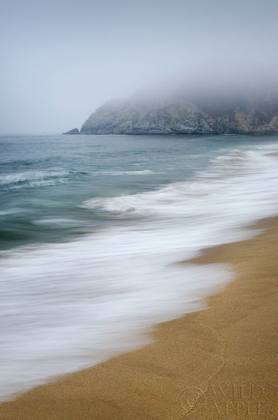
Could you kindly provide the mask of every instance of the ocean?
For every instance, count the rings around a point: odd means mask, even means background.
[[[145,332],[150,326],[201,308],[200,298],[216,290],[232,278],[231,266],[223,265],[197,266],[191,263],[179,264],[197,255],[205,248],[251,237],[257,232],[248,228],[255,220],[278,214],[278,136],[76,136],[42,136],[0,137],[0,310],[1,314],[0,357],[0,399],[5,400],[17,393],[46,382],[56,376],[92,366],[120,353],[146,344],[150,339]]]

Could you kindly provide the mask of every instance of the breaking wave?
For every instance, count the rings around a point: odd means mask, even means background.
[[[82,206],[89,209],[95,209],[120,216],[138,216],[159,215],[167,217],[175,215],[186,217],[216,213],[219,212],[219,217],[226,215],[237,217],[243,212],[244,206],[248,209],[247,213],[252,212],[252,201],[255,206],[260,193],[265,212],[273,198],[273,190],[276,182],[277,158],[273,157],[268,153],[261,153],[257,151],[250,151],[234,150],[228,155],[219,156],[213,160],[209,168],[196,174],[194,180],[173,183],[154,191],[144,193],[108,198],[98,198],[85,201]],[[258,212],[258,207],[253,207],[254,214]],[[231,199],[233,203],[233,212],[231,212]],[[238,203],[238,211],[236,212],[236,203]],[[245,194],[248,185],[248,195]],[[267,182],[271,183],[266,187]]]
[[[29,171],[31,172],[26,172],[11,174],[0,175],[0,187],[5,188],[15,189],[27,187],[31,188],[34,187],[53,185],[58,182],[65,182],[67,178],[71,173],[67,171]]]

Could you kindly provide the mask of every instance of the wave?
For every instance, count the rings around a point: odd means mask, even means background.
[[[128,175],[149,175],[154,173],[154,171],[150,170],[138,170],[136,171],[100,171],[95,174],[100,175],[111,175],[115,176]]]
[[[31,188],[43,186],[47,186],[54,185],[58,182],[66,182],[70,174],[70,171],[31,171],[29,172],[25,172],[10,174],[0,175],[0,187],[7,189],[12,189],[27,188],[25,187]]]
[[[223,184],[226,182],[233,190],[233,185],[239,186],[240,183],[246,182],[250,185],[248,198],[246,198],[244,188],[234,191],[235,196],[234,199],[240,199],[243,206],[248,204],[253,197],[255,201],[260,188],[262,188],[261,192],[267,202],[269,193],[265,190],[264,181],[260,179],[267,165],[275,171],[277,161],[270,159],[269,153],[262,154],[257,151],[253,151],[233,150],[229,155],[223,155],[213,159],[209,168],[196,174],[194,180],[173,183],[154,191],[137,194],[107,198],[98,198],[84,201],[81,206],[88,209],[95,209],[120,216],[134,216],[163,215],[167,217],[175,214],[181,216],[203,214],[205,207],[215,207],[223,210],[225,206],[225,191],[223,193]],[[215,197],[210,206],[209,201],[212,196]],[[230,197],[227,197],[226,205],[229,206]],[[213,213],[213,208],[206,210]]]
[[[73,176],[82,176],[86,175],[93,176],[103,175],[118,176],[126,175],[128,176],[145,175],[149,175],[155,173],[150,170],[140,170],[138,171],[98,171],[90,173],[86,172],[66,171],[34,171],[17,173],[0,175],[0,188],[5,189],[33,188],[37,187],[57,185],[55,184],[60,183],[68,182],[69,178]]]
[[[66,227],[79,226],[83,223],[80,222],[80,220],[76,220],[67,218],[49,218],[45,219],[34,220],[31,222],[35,225],[49,226],[53,225],[55,226]],[[1,211],[0,214],[1,216]]]
[[[227,266],[211,265],[207,267],[176,263],[198,255],[201,249],[254,236],[254,231],[244,228],[259,218],[278,214],[277,186],[278,182],[277,159],[268,155],[269,149],[253,149],[245,151],[238,149],[214,159],[206,170],[199,171],[193,179],[168,185],[151,192],[104,199],[90,200],[83,203],[84,207],[125,217],[141,215],[147,216],[135,223],[118,223],[68,243],[21,248],[2,252],[0,294],[3,305],[3,330],[1,335],[0,362],[1,366],[0,396],[5,397],[10,394],[44,382],[54,376],[90,366],[122,352],[144,344],[147,340],[142,334],[143,329],[153,324],[170,319],[199,308],[199,297],[232,278]]]

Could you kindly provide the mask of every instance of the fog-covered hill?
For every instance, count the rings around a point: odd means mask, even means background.
[[[206,92],[190,93],[181,89],[179,92],[151,96],[147,94],[137,94],[125,100],[114,100],[106,103],[95,111],[82,126],[81,133],[86,134],[209,134],[219,134],[223,133],[232,134],[261,134],[278,132],[278,97],[275,93],[252,94],[248,92],[242,93],[235,92],[227,94]]]

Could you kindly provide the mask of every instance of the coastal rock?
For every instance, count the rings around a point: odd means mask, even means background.
[[[77,129],[79,128],[75,128],[71,130],[67,132],[66,132],[62,134],[69,135],[73,135],[80,134],[79,130]]]
[[[126,100],[114,100],[106,103],[94,112],[82,126],[80,133],[85,134],[257,134],[278,133],[278,96],[266,94],[262,95],[209,95],[205,96],[197,95],[186,95],[183,91],[182,93],[152,98],[146,96],[135,95]]]

